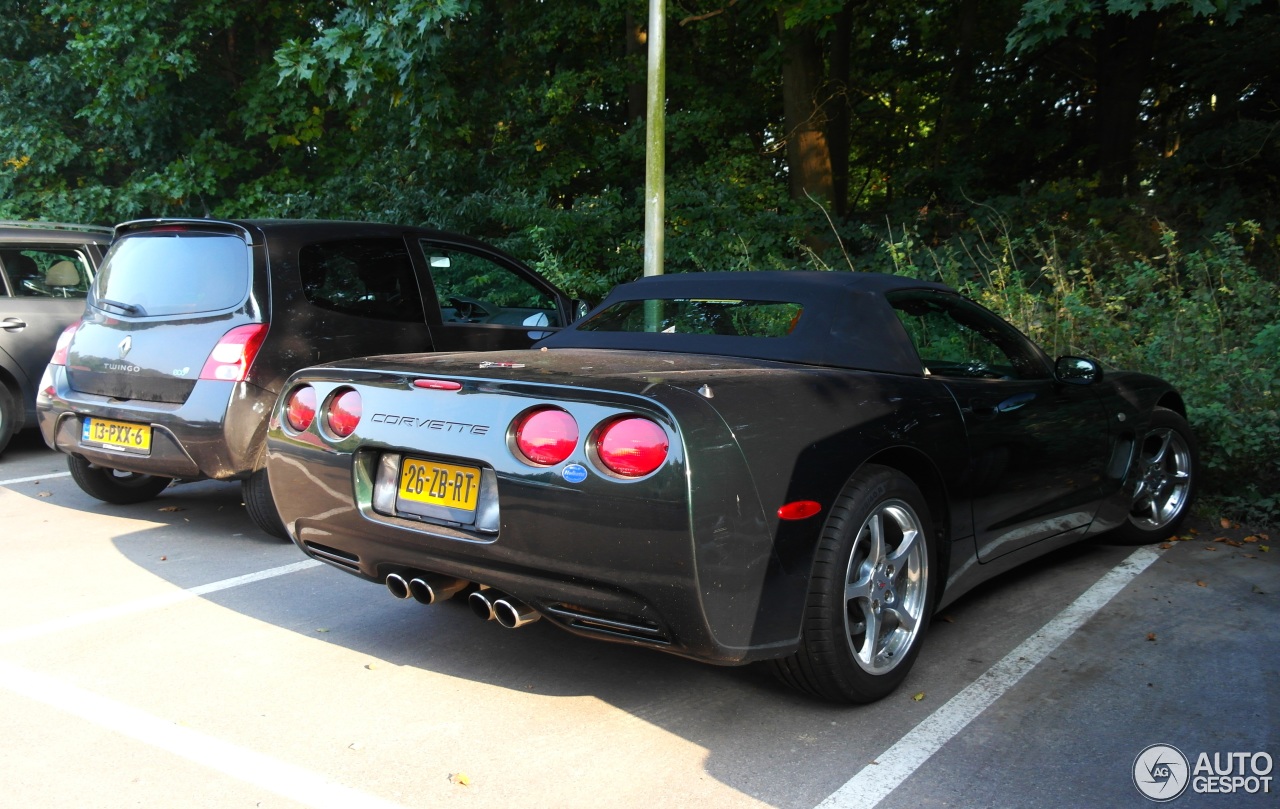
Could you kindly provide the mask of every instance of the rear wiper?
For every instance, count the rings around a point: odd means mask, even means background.
[[[118,308],[129,314],[140,316],[145,316],[146,312],[140,305],[125,303],[99,297],[96,302]]]

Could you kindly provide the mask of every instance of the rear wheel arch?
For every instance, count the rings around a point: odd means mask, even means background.
[[[852,472],[825,519],[808,585],[799,644],[791,653],[764,663],[785,684],[816,697],[841,702],[868,702],[883,697],[896,688],[911,668],[937,599],[943,572],[939,529],[921,487],[899,467],[868,461]]]
[[[952,536],[947,491],[943,478],[932,462],[919,451],[908,448],[892,448],[876,454],[866,460],[864,464],[874,464],[891,468],[903,474],[914,482],[927,502],[933,526],[939,570],[949,570],[950,558],[950,540]],[[945,581],[944,577],[938,579],[940,604],[942,586]]]
[[[12,400],[12,410],[11,421],[14,434],[26,425],[29,403],[26,399],[24,390],[18,379],[6,364],[0,364],[0,385],[7,390]]]

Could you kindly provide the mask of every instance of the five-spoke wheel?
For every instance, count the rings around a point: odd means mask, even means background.
[[[1160,541],[1174,535],[1187,515],[1197,482],[1197,452],[1194,438],[1185,420],[1173,411],[1159,407],[1154,410],[1148,431],[1137,447],[1131,474],[1132,495],[1128,521],[1107,538],[1116,541],[1138,544]]]
[[[906,676],[917,655],[936,597],[934,531],[928,506],[918,487],[902,473],[887,467],[867,464],[851,477],[831,509],[820,538],[810,582],[800,646],[792,655],[770,663],[775,674],[789,685],[826,700],[863,703],[880,699],[896,688]]]

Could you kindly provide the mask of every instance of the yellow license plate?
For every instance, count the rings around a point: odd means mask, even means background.
[[[479,468],[411,458],[407,458],[402,461],[400,472],[399,497],[412,502],[474,512],[478,503],[481,475]]]
[[[150,425],[139,425],[97,418],[85,418],[82,427],[82,442],[88,443],[140,454],[150,454],[152,431]]]

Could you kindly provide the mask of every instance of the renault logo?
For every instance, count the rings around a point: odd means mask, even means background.
[[[132,345],[131,336],[127,336],[118,344],[119,356],[121,359],[125,358],[131,349]]]

